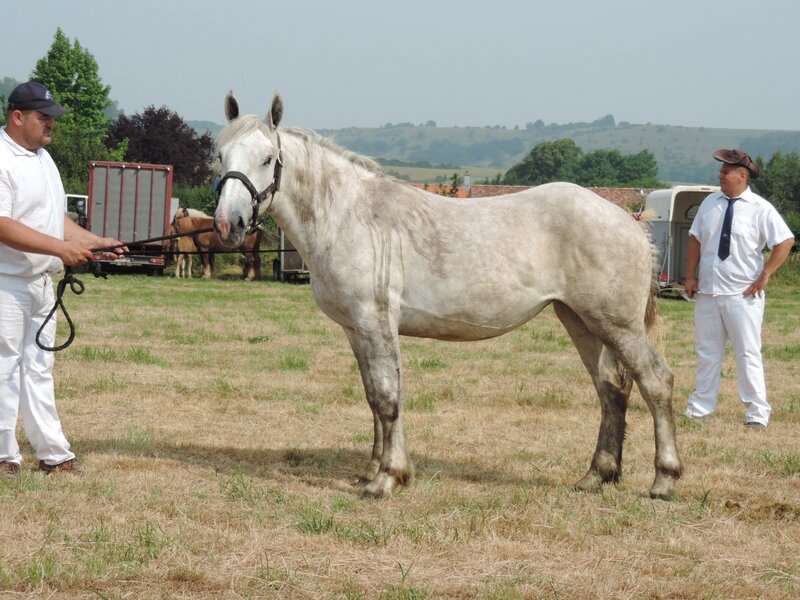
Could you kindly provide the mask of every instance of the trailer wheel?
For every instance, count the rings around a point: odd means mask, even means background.
[[[272,265],[273,269],[273,281],[282,281],[280,265],[280,259],[276,258],[277,259],[273,259]]]

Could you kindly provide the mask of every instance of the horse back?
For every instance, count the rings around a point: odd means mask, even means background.
[[[363,233],[346,235],[342,229],[337,232],[344,245],[337,257],[327,257],[315,276],[321,279],[314,289],[320,306],[330,302],[327,313],[341,315],[348,312],[332,289],[356,289],[359,296],[394,298],[401,333],[446,339],[479,339],[499,335],[521,325],[554,301],[561,301],[587,317],[605,311],[611,319],[623,321],[640,314],[642,323],[650,292],[652,257],[649,239],[636,221],[625,211],[581,187],[570,184],[549,184],[511,195],[466,201],[440,197],[407,187],[400,194],[389,194],[384,182],[376,182],[369,212],[377,218],[361,217]],[[340,261],[349,268],[340,270],[335,264]],[[364,273],[362,278],[353,277],[353,272]]]

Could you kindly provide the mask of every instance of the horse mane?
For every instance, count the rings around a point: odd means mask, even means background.
[[[330,139],[323,136],[312,130],[292,127],[283,129],[286,133],[302,140],[306,146],[313,144],[317,145],[342,157],[349,162],[374,174],[383,176],[385,173],[380,165],[374,160],[366,156],[355,153],[340,146]]]
[[[228,123],[219,134],[217,140],[218,147],[226,144],[227,142],[241,134],[246,134],[256,130],[262,131],[265,136],[269,136],[269,129],[260,117],[253,115],[244,115]]]
[[[302,128],[290,127],[277,130],[278,132],[289,135],[301,141],[308,151],[310,146],[315,145],[339,155],[349,162],[376,175],[385,176],[385,172],[377,162],[370,158],[345,149],[329,139],[324,137],[312,130]],[[256,115],[244,115],[230,122],[219,134],[217,140],[218,146],[222,146],[232,139],[240,135],[244,135],[257,130],[261,131],[265,136],[270,137],[269,128],[262,118]]]

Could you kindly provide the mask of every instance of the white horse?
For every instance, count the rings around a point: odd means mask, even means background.
[[[572,339],[601,399],[601,422],[596,448],[588,473],[576,484],[579,489],[592,490],[620,478],[626,409],[632,384],[635,380],[651,412],[655,431],[655,478],[649,493],[653,498],[669,498],[682,469],[676,445],[672,397],[673,375],[663,359],[648,341],[647,332],[656,314],[653,254],[649,237],[628,213],[584,188],[564,183],[547,184],[515,194],[466,202],[435,195],[387,177],[373,161],[353,154],[307,130],[278,129],[284,105],[277,93],[264,120],[254,115],[241,116],[232,92],[224,98],[228,125],[219,136],[223,176],[214,224],[219,237],[230,246],[239,246],[260,212],[268,212],[290,239],[310,269],[313,298],[324,313],[343,327],[356,357],[375,424],[371,460],[363,477],[366,495],[389,496],[398,485],[407,484],[413,474],[403,429],[403,396],[399,335],[455,340],[479,340],[499,336],[522,325],[551,303]]]

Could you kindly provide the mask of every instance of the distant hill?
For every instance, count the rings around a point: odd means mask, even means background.
[[[214,139],[225,126],[209,121],[187,121],[186,123],[199,134],[209,133]]]
[[[706,184],[715,183],[719,165],[711,156],[714,150],[721,148],[743,148],[753,155],[768,158],[777,151],[785,152],[800,151],[800,131],[786,131],[700,128],[650,124],[615,123],[613,116],[609,115],[591,123],[544,124],[540,121],[525,128],[483,127],[439,127],[428,125],[399,124],[373,128],[322,129],[317,131],[345,148],[371,157],[415,163],[425,162],[437,165],[457,165],[465,168],[486,167],[504,170],[519,162],[538,143],[571,137],[585,152],[601,149],[616,149],[626,155],[650,149],[659,163],[659,179],[669,182]],[[202,122],[202,129],[193,122],[188,123],[200,132],[209,131],[215,136],[222,126],[212,129],[213,123]]]

